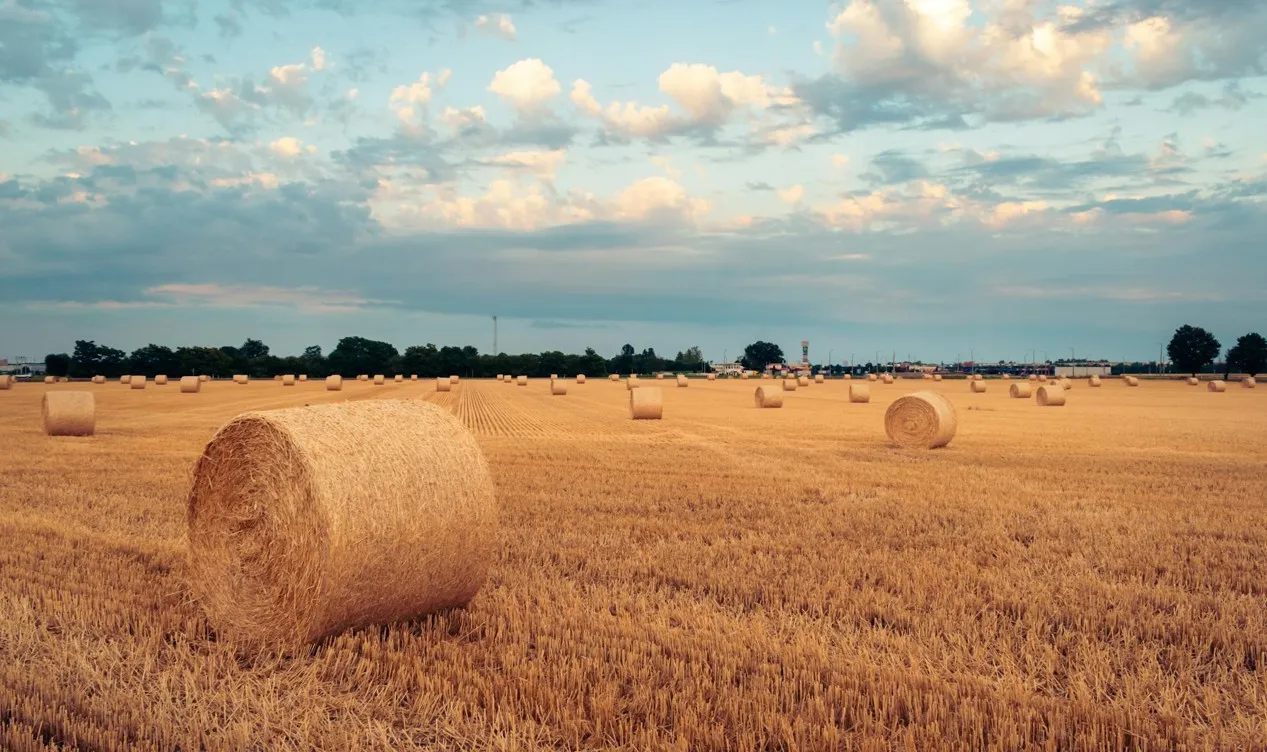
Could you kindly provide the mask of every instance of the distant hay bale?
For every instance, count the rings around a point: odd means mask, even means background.
[[[885,373],[881,378],[881,382],[885,384],[890,384],[894,383],[894,378],[891,374]]]
[[[1060,378],[1057,383],[1066,391],[1072,390],[1074,386],[1073,382],[1066,378]]]
[[[137,390],[142,390],[146,388],[147,382],[147,377],[143,376],[133,376],[129,383],[130,389]]]
[[[872,372],[867,375],[867,381],[874,382],[878,381],[878,376]]]
[[[396,374],[393,379],[394,383],[403,383],[404,379],[403,375],[399,374]]]
[[[120,376],[119,383],[125,385],[130,384],[131,376],[129,375]]]
[[[1039,378],[1036,374],[1032,374],[1028,376],[1028,380],[1032,382],[1039,382]]]
[[[1208,383],[1208,391],[1213,392],[1226,392],[1226,383],[1222,380],[1213,380]]]
[[[609,377],[609,381],[616,382],[620,380],[620,376],[617,374],[610,374]]]
[[[304,374],[302,374],[298,376],[298,381],[302,382],[306,382],[308,379],[308,375]]]
[[[932,380],[932,375],[925,372],[922,376],[922,380]]]
[[[449,379],[451,384],[456,385],[460,383],[460,377],[457,375],[450,375]]]
[[[689,386],[689,382],[687,378],[683,375],[678,375],[676,378],[676,383],[678,388],[684,388]]]
[[[1088,378],[1088,386],[1094,388],[1098,388],[1102,386],[1101,377],[1097,375],[1093,375]]]
[[[870,389],[868,384],[862,383],[851,384],[849,388],[849,399],[851,403],[869,403],[870,397]]]
[[[179,389],[181,393],[199,393],[201,388],[202,382],[197,376],[185,376],[180,378],[179,383]]]
[[[294,386],[296,382],[296,377],[291,374],[283,375],[281,382],[283,386]]]
[[[782,382],[782,391],[789,392],[797,391],[798,383],[795,379],[789,378],[785,378]]]
[[[168,377],[165,375],[157,375],[154,380],[155,386],[160,386],[167,385],[168,381]]]
[[[814,378],[814,384],[821,384],[825,383],[825,377],[821,374],[817,374]]]
[[[49,436],[92,436],[95,432],[95,400],[92,392],[80,391],[63,391],[61,392],[46,392],[43,396],[41,409],[45,434]]]
[[[42,383],[49,384],[53,384],[57,382],[56,377],[52,376],[45,376]]]
[[[6,374],[7,375],[0,375],[0,390],[11,390],[13,383],[12,377]]]
[[[559,378],[557,373],[552,373],[549,378],[552,380],[555,380]]]
[[[556,379],[551,381],[551,396],[563,396],[567,394],[567,382]]]
[[[764,386],[756,388],[754,396],[754,400],[756,408],[781,408],[783,405],[783,399],[782,390],[774,388],[770,386]]]
[[[527,386],[528,382],[528,377],[525,375],[521,375],[516,378],[516,384],[519,386]],[[450,380],[451,385],[452,384],[452,380]]]
[[[1011,384],[1009,388],[1009,397],[1017,399],[1029,399],[1032,395],[1033,388],[1030,383],[1025,382]]]
[[[502,381],[503,379],[504,374],[497,374],[496,379],[498,381]]]
[[[485,581],[490,563],[497,560],[498,528],[496,497],[486,461],[471,434],[448,411],[421,400],[365,400],[239,415],[217,431],[197,462],[187,505],[188,582],[217,633],[250,650],[288,649],[354,627],[398,622],[470,602]]]
[[[1036,395],[1036,401],[1039,406],[1063,406],[1066,404],[1067,392],[1058,385],[1046,385],[1038,387]]]
[[[326,378],[325,383],[325,387],[327,391],[342,391],[343,379],[341,375],[331,375]]]
[[[370,377],[366,374],[362,374],[357,376],[357,380],[360,381],[368,381]]]
[[[717,377],[717,373],[713,373],[709,372],[706,377],[706,380],[711,381],[715,381]]]
[[[1242,388],[1246,388],[1251,389],[1256,388],[1256,380],[1254,376],[1249,376],[1242,379],[1240,383],[1241,383]]]
[[[106,378],[102,375],[96,375],[92,377],[92,384],[102,384],[106,383]]]
[[[984,380],[984,376],[981,374],[974,374],[972,378],[976,381],[980,381]]]
[[[889,440],[903,448],[920,448],[933,449],[947,446],[954,437],[958,424],[953,406],[948,399],[939,393],[923,391],[901,397],[889,406],[885,414],[885,429]]]
[[[625,381],[626,385],[627,391],[632,391],[639,388],[640,384],[639,380],[635,377],[632,376]]]
[[[385,384],[385,376],[381,374],[376,374],[373,378],[373,384],[377,386]]]
[[[630,415],[633,420],[658,420],[662,418],[663,408],[663,393],[661,388],[657,387],[634,388],[630,393]]]
[[[933,377],[933,381],[936,382],[940,382],[944,379],[943,378],[941,374],[934,374]]]
[[[575,378],[575,380],[578,385],[582,385],[586,384],[586,376],[583,374],[578,374]]]
[[[1039,374],[1037,378],[1038,382],[1043,383],[1049,382],[1048,381],[1048,376]]]
[[[849,373],[845,373],[842,378],[845,380],[852,380],[852,375]]]
[[[1007,373],[1005,373],[999,377],[1003,380],[1011,380],[1011,375]]]
[[[1197,386],[1199,383],[1199,379],[1195,377],[1188,377],[1186,380],[1187,385],[1192,386]]]
[[[274,381],[281,381],[281,375],[279,374],[275,374],[273,378]]]
[[[970,390],[974,393],[982,393],[986,392],[987,385],[982,381],[974,380],[970,382]]]
[[[810,384],[808,377],[804,376],[799,376],[796,380],[797,386],[802,387],[808,387]]]
[[[1128,387],[1138,387],[1139,383],[1139,378],[1132,376],[1125,376],[1125,382]]]
[[[747,380],[750,378],[750,374],[746,371],[742,371],[739,377],[743,380]]]
[[[436,392],[451,392],[452,385],[448,378],[442,377],[436,377]]]
[[[232,377],[234,384],[247,384],[249,380],[248,376],[244,374],[236,374]]]
[[[411,374],[409,378],[410,378],[410,381],[415,381],[415,382],[419,380],[419,376],[416,374]]]

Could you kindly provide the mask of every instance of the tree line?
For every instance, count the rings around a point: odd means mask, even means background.
[[[1167,347],[1167,353],[1177,372],[1195,375],[1214,364],[1222,351],[1222,345],[1214,335],[1201,327],[1183,325],[1177,329]],[[1233,372],[1244,373],[1253,377],[1267,368],[1267,339],[1254,331],[1238,338],[1237,343],[1228,350],[1224,363],[1225,378]]]

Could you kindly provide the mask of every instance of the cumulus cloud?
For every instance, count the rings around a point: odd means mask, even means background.
[[[510,16],[502,13],[480,14],[474,22],[475,28],[512,41],[517,38],[517,30]]]
[[[229,131],[235,133],[252,130],[256,125],[256,118],[282,112],[295,116],[303,116],[311,110],[315,103],[309,87],[312,74],[326,70],[326,54],[322,48],[314,47],[307,61],[273,66],[258,83],[250,76],[231,76],[217,82],[208,90],[191,83],[188,87],[194,94],[197,106],[217,120]]]
[[[562,89],[551,68],[538,58],[528,58],[517,62],[502,70],[496,72],[487,90],[501,97],[520,111],[539,111],[551,100],[560,94]]]
[[[445,86],[452,75],[447,67],[434,74],[424,71],[414,83],[395,87],[389,97],[389,105],[395,114],[402,130],[413,135],[425,133],[428,127],[431,100],[436,90]]]

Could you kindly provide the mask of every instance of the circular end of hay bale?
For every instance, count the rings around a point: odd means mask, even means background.
[[[341,391],[343,384],[343,379],[341,375],[331,375],[326,378],[325,383],[325,387],[327,391]]]
[[[13,382],[12,378],[9,375],[5,374],[0,376],[0,390],[11,390]]]
[[[986,385],[984,381],[974,380],[970,382],[970,390],[974,393],[982,393],[986,392]]]
[[[630,415],[633,420],[658,420],[662,418],[663,408],[663,393],[661,388],[657,387],[634,388],[630,393],[629,399]]]
[[[411,374],[409,378],[410,378],[410,381],[418,381],[420,377],[416,374]]]
[[[1039,377],[1036,375],[1031,374],[1030,376],[1029,374],[1028,380],[1032,382],[1036,382],[1039,381]]]
[[[1222,380],[1214,380],[1209,382],[1208,383],[1208,391],[1213,392],[1226,392],[1226,383]]]
[[[296,383],[296,376],[288,374],[282,376],[281,382],[283,386],[289,386],[293,387]]]
[[[825,383],[825,378],[823,374],[819,374],[814,376],[814,384],[821,384]]]
[[[551,381],[550,387],[551,395],[556,396],[563,396],[567,394],[567,383],[561,380],[556,379]]]
[[[129,382],[128,381],[130,389],[137,390],[142,390],[146,388],[147,384],[147,380],[145,376],[133,376]]]
[[[586,383],[586,376],[583,374],[578,374],[575,379],[578,385],[582,385]]]
[[[452,385],[448,378],[444,377],[437,377],[435,382],[436,392],[450,392]]]
[[[683,375],[678,375],[676,378],[676,385],[680,388],[684,388],[689,386],[689,382],[687,378]]]
[[[360,381],[368,381],[370,377],[366,374],[362,374],[357,376],[357,380]]]
[[[851,384],[849,388],[849,398],[851,403],[869,403],[870,397],[869,384],[859,383],[857,384]]]
[[[867,375],[867,381],[872,382],[878,381],[877,375],[873,373]]]
[[[1245,378],[1240,381],[1242,388],[1247,388],[1251,389],[1256,388],[1256,381],[1255,377],[1251,376]]]
[[[92,436],[95,432],[95,400],[92,392],[78,391],[64,391],[62,392],[46,392],[42,398],[41,409],[44,433],[49,436]]]
[[[948,445],[956,433],[957,421],[953,405],[943,395],[933,392],[917,392],[898,399],[890,405],[885,414],[885,429],[890,441],[901,447],[934,449]]]
[[[42,379],[44,384],[53,384],[57,382],[56,377],[52,376],[46,376]]]
[[[1009,397],[1017,399],[1027,399],[1031,397],[1033,388],[1031,384],[1026,381],[1021,383],[1014,383],[1009,386]]]
[[[297,377],[299,382],[305,382],[308,380],[308,376],[306,374],[302,374]]]
[[[796,380],[792,379],[785,378],[782,382],[782,391],[792,392],[797,390],[798,384]]]
[[[1066,404],[1067,394],[1065,390],[1058,385],[1045,385],[1038,388],[1036,394],[1036,401],[1039,406],[1063,406]]]
[[[240,415],[219,429],[197,463],[187,506],[189,583],[217,632],[249,648],[291,647],[357,626],[392,623],[468,603],[485,581],[489,562],[496,559],[497,511],[493,485],[482,453],[470,433],[447,411],[420,400],[366,400]]]
[[[377,386],[385,384],[385,376],[381,374],[376,374],[373,378],[373,384]]]
[[[155,386],[162,386],[168,384],[168,377],[165,375],[157,375],[154,380]]]
[[[609,378],[609,381],[616,382],[620,380],[620,378],[618,374],[610,374],[608,378]]]
[[[528,382],[528,377],[525,375],[521,375],[516,378],[516,384],[519,386],[527,386]],[[453,383],[451,379],[449,383]]]
[[[783,399],[782,390],[774,388],[770,386],[764,386],[756,388],[754,396],[754,400],[756,408],[781,408],[783,405]]]
[[[181,393],[199,393],[201,388],[202,382],[197,376],[186,376],[179,379],[179,389]]]

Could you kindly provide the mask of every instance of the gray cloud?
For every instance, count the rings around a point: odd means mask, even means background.
[[[1181,95],[1174,100],[1168,111],[1187,116],[1204,109],[1219,108],[1235,111],[1240,110],[1252,100],[1263,98],[1262,94],[1242,90],[1239,81],[1231,81],[1225,85],[1220,96],[1212,97],[1196,92],[1187,92]]]
[[[873,183],[886,184],[903,183],[930,175],[929,168],[922,162],[896,150],[886,150],[875,155],[870,162],[875,171],[861,174],[861,178]]]

